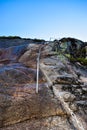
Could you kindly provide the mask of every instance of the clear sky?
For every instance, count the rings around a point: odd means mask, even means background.
[[[87,41],[87,0],[0,0],[0,36],[11,36],[9,35],[18,36],[32,38],[39,38],[49,40],[51,36],[51,38],[56,38],[58,39],[64,37],[72,37],[77,38],[84,41]]]

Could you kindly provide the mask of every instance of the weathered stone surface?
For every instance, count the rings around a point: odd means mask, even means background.
[[[65,75],[67,74],[64,75],[61,75],[57,76],[56,81],[55,79],[55,83],[64,84],[73,84],[71,83],[75,84],[79,84],[78,80],[75,78],[73,78],[75,77],[69,74]]]
[[[50,89],[47,88],[44,83],[43,77],[40,73],[40,80],[38,81],[42,83],[39,86],[39,94],[36,94],[35,91],[36,83],[35,85],[36,77],[36,70],[31,68],[27,67],[20,63],[9,63],[11,64],[3,65],[0,68],[0,107],[0,127],[6,126],[12,124],[33,118],[40,118],[52,116],[59,115],[64,115],[66,114],[63,110],[60,103],[53,95]]]
[[[35,119],[27,121],[17,124],[10,126],[6,128],[6,127],[0,129],[1,130],[16,130],[14,129],[19,130],[74,130],[74,126],[69,124],[68,119],[67,121],[66,117],[54,116],[45,118],[41,119],[43,118],[39,119]]]
[[[0,86],[0,109],[1,109],[0,113],[1,117],[0,117],[1,122],[0,127],[7,125],[14,124],[18,122],[24,121],[25,120],[30,119],[36,117],[34,118],[39,118],[51,116],[58,115],[64,115],[65,113],[62,108],[60,104],[57,100],[58,99],[54,98],[50,90],[45,87],[44,84],[39,86],[39,94],[35,94],[35,85],[33,84],[25,84],[25,87],[24,85],[18,86],[7,87],[3,86],[2,89]]]
[[[32,41],[30,40],[18,38],[7,38],[9,37],[5,38],[7,37],[3,38],[0,37],[0,48],[6,48],[14,46],[18,46],[26,44],[28,44]]]
[[[78,111],[79,110],[77,104],[76,103],[72,103],[70,102],[69,106],[71,110],[76,111]]]
[[[28,45],[27,49],[28,49],[23,55],[22,54],[18,60],[19,62],[24,64],[29,67],[37,69],[36,68],[36,63],[37,59],[38,51],[40,45],[35,44],[37,45],[35,45],[32,44]]]
[[[64,92],[66,91],[62,92],[59,93],[66,103],[67,102],[73,102],[75,100],[75,96],[69,92]]]
[[[12,64],[10,60],[9,63],[6,63],[1,61],[1,63],[3,63],[0,67],[0,108],[0,127],[6,126],[12,124],[33,118],[40,118],[57,115],[64,115],[66,114],[63,110],[60,103],[53,95],[50,89],[47,88],[44,83],[43,76],[40,71],[40,75],[39,82],[41,82],[41,84],[39,86],[39,94],[36,94],[35,91],[36,84],[35,86],[36,76],[36,69],[30,68],[23,65],[25,59],[26,63],[29,62],[33,63],[33,58],[35,54],[37,57],[36,53],[37,51],[39,46],[38,45],[32,50],[36,52],[33,52],[33,56],[32,54],[30,58],[31,60],[32,61],[28,61],[26,58],[26,52],[24,53],[25,57],[24,59],[19,62],[21,62],[23,63],[13,63]],[[1,60],[3,56],[4,60],[6,57],[11,60],[10,58],[17,57],[13,60],[16,61],[17,62],[18,57],[19,59],[19,55],[22,55],[22,50],[26,49],[26,47],[24,46],[17,46],[19,47],[14,47],[5,49],[4,48],[3,53],[1,56]],[[4,52],[5,50],[6,52],[6,53]]]
[[[80,66],[77,64],[72,64],[72,63],[67,60],[69,59],[64,58],[64,56],[60,55],[62,56],[58,55],[60,56],[52,56],[45,58],[41,59],[41,69],[44,73],[45,76],[47,80],[51,84],[53,89],[54,89],[55,85],[58,90],[58,93],[55,89],[54,93],[56,93],[58,99],[60,99],[62,106],[66,108],[64,109],[71,112],[68,114],[75,112],[77,113],[77,120],[74,122],[72,123],[76,124],[76,129],[80,129],[82,130],[84,126],[85,130],[87,128],[86,124],[87,118],[85,115],[87,108],[85,104],[84,106],[84,108],[80,105],[77,103],[77,101],[82,99],[83,95],[85,96],[84,99],[86,99],[86,87],[83,86],[87,86],[86,85],[87,69],[82,66]],[[80,115],[80,119],[81,121],[82,119],[84,123],[82,124],[81,128],[79,128],[78,122],[80,122],[81,123],[78,118],[79,115]],[[81,115],[79,114],[81,111],[83,111],[83,113]],[[73,114],[71,114],[72,120],[73,122]],[[78,71],[80,72],[80,76],[78,76]],[[59,85],[63,86],[57,88],[57,86],[61,86]],[[85,102],[83,103],[84,105],[85,103]]]
[[[85,100],[81,100],[76,102],[79,106],[86,107],[87,107],[87,100],[83,101]]]
[[[27,46],[29,45],[21,45],[19,46],[13,46],[8,48],[2,49],[0,49],[0,61],[1,65],[2,63],[7,64],[13,62],[17,62],[18,58],[27,50]]]
[[[43,46],[41,52],[40,59],[40,63],[39,86],[39,92],[37,95],[35,91],[36,89],[36,60],[38,53],[39,49],[41,45],[30,44],[13,47],[11,47],[4,49],[0,49],[0,126],[0,130],[16,130],[14,129],[21,130],[34,130],[32,129],[39,130],[76,130],[79,128],[82,130],[81,128],[87,129],[87,125],[85,125],[87,121],[87,102],[87,68],[82,65],[78,63],[73,64],[62,54],[58,53],[58,54],[52,51],[53,43],[50,42],[48,46],[48,43]],[[80,124],[80,128],[78,124]]]
[[[37,39],[23,38],[17,36],[7,37],[1,37],[0,35],[0,48],[6,48],[14,46],[26,45],[24,44],[28,45],[29,44],[42,44],[46,41],[42,39],[42,40]]]
[[[28,82],[26,83],[31,82],[35,82],[35,77],[36,71],[34,69],[28,68],[23,65],[19,63],[11,63],[13,64],[5,65],[0,67],[0,82],[6,84],[4,83],[9,84],[10,84],[11,87],[11,84],[24,83]]]
[[[87,43],[84,42],[80,40],[72,38],[63,38],[59,40],[60,44],[60,47],[62,51],[69,54],[73,57],[75,58],[84,57],[85,59],[86,55],[86,51],[87,51],[86,49]]]

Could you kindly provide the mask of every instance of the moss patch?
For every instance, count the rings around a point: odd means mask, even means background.
[[[78,58],[68,57],[71,62],[78,62],[82,64],[83,65],[87,65],[87,59],[85,58]]]

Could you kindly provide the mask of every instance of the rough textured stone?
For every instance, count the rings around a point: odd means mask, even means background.
[[[60,44],[60,48],[61,48],[63,52],[70,54],[72,57],[76,58],[80,57],[84,57],[85,59],[86,55],[86,51],[87,51],[86,49],[87,43],[84,42],[80,40],[72,38],[63,38],[59,40]]]
[[[60,103],[53,95],[50,89],[48,89],[44,83],[43,76],[40,71],[39,86],[39,94],[36,94],[35,91],[36,84],[35,86],[36,76],[36,69],[31,68],[27,67],[21,63],[14,63],[8,62],[10,63],[6,64],[3,61],[3,65],[0,66],[0,106],[0,127],[6,126],[12,124],[23,121],[33,118],[40,118],[58,115],[64,115],[66,114],[63,110]],[[17,59],[21,53],[18,49],[18,53],[15,52]],[[33,59],[32,59],[34,55],[32,56],[31,57],[31,63]],[[14,56],[12,50],[11,56]],[[35,49],[37,52],[37,49],[35,45]],[[10,58],[10,55],[8,55],[8,58]],[[6,53],[4,56],[5,59],[6,55]],[[15,49],[16,49],[20,47],[16,47]],[[10,48],[7,49],[10,50]],[[14,51],[14,46],[13,49]],[[28,62],[27,59],[26,61]],[[15,60],[16,62],[16,59]]]
[[[65,58],[61,55],[62,56],[52,56],[45,58],[41,59],[41,70],[43,71],[46,78],[48,82],[52,82],[50,84],[54,86],[52,87],[53,89],[56,84],[56,87],[58,90],[58,92],[55,90],[57,96],[60,100],[63,105],[63,108],[66,103],[65,109],[66,111],[69,110],[74,112],[78,115],[80,115],[80,119],[81,120],[84,122],[81,129],[84,127],[86,129],[87,127],[86,122],[87,120],[87,116],[85,116],[85,115],[87,108],[85,102],[83,102],[84,106],[83,108],[77,101],[81,100],[82,98],[86,99],[87,95],[86,90],[86,81],[87,73],[87,69],[82,66],[79,66],[77,63],[73,64]],[[79,72],[81,76],[78,76],[78,70]],[[59,87],[57,88],[57,86],[59,86],[61,85],[62,86],[61,88]],[[76,125],[77,129],[76,127],[77,130],[79,126]],[[80,114],[82,110],[82,112],[81,116]],[[77,124],[79,123],[76,120]],[[61,66],[62,64],[62,68]],[[83,96],[84,94],[84,98]],[[60,68],[62,69],[59,69]]]
[[[52,52],[52,48],[54,44],[53,42],[48,45],[49,41],[48,43],[44,44],[41,50],[40,61],[39,85],[39,92],[37,95],[35,91],[36,89],[36,59],[38,54],[39,48],[42,46],[38,44],[36,46],[35,44],[29,45],[24,45],[13,47],[12,48],[9,44],[10,47],[5,49],[0,49],[0,126],[0,130],[16,130],[14,129],[21,130],[34,130],[32,129],[39,130],[77,130],[79,126],[78,127],[78,123],[79,121],[83,128],[84,126],[84,130],[86,130],[87,128],[86,122],[87,122],[87,87],[87,69],[85,65],[85,67],[79,63],[74,63],[76,64],[71,63],[63,54]],[[71,120],[71,117],[75,119],[75,121]],[[54,87],[56,88],[54,92]],[[39,40],[35,40],[36,42]],[[45,76],[44,74],[43,72],[45,72]],[[57,97],[55,93],[57,93]],[[76,116],[76,118],[73,117]],[[76,120],[77,117],[77,122]]]
[[[4,49],[1,49],[0,52],[0,63],[8,64],[9,63],[13,62],[17,62],[18,58],[27,50],[27,46],[29,45],[22,45],[18,46],[15,46]]]
[[[75,100],[75,96],[72,94],[68,92],[61,92],[59,93],[66,103],[67,102],[73,102]]]
[[[74,130],[74,126],[69,124],[68,119],[67,121],[66,117],[54,116],[46,118],[41,119],[43,118],[39,119],[35,119],[27,121],[17,124],[10,126],[6,128],[6,127],[0,129],[1,130],[16,130],[14,129],[19,130]]]
[[[35,70],[31,68],[27,68],[27,67],[19,63],[12,63],[14,64],[5,65],[0,67],[0,82],[6,84],[4,83],[8,84],[6,83],[10,84],[10,87],[13,82],[13,84],[22,83],[35,82],[35,77],[36,71]]]
[[[9,88],[10,87],[7,87],[3,86],[4,90],[3,91],[0,87],[0,109],[1,109],[0,113],[1,117],[0,117],[2,122],[1,123],[0,127],[3,126],[12,124],[23,121],[28,119],[35,118],[33,117],[38,118],[47,117],[51,115],[51,116],[58,115],[63,115],[65,114],[60,104],[55,97],[54,99],[53,96],[50,90],[45,87],[44,84],[39,86],[39,94],[36,94],[35,91],[35,85],[31,84],[32,85],[28,84],[24,86],[23,85],[19,86],[13,86]]]

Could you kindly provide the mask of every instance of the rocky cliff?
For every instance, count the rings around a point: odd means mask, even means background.
[[[4,39],[0,39],[0,130],[57,130],[87,130],[87,50],[86,43],[79,40],[70,38],[66,38],[59,40],[52,41],[52,42],[48,41],[48,42],[41,40],[40,41],[36,40],[22,39],[18,38],[12,39],[12,38],[7,40],[6,38]],[[40,60],[39,83],[39,90],[36,94],[36,75],[37,61],[38,51],[40,54]]]

